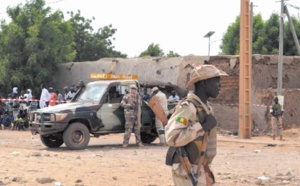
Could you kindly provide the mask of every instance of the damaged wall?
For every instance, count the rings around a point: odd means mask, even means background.
[[[134,74],[139,76],[139,81],[142,85],[151,86],[171,87],[176,89],[178,93],[183,97],[186,92],[185,84],[188,80],[189,72],[193,65],[203,64],[207,61],[228,73],[229,77],[222,77],[221,81],[222,85],[222,89],[219,97],[211,101],[221,128],[234,131],[238,129],[238,118],[239,64],[239,56],[211,56],[210,58],[206,56],[187,56],[183,57],[176,57],[170,58],[160,57],[151,57],[124,59],[120,58],[103,58],[97,61],[91,62],[73,62],[61,64],[55,78],[56,85],[55,88],[62,90],[64,86],[78,83],[81,80],[87,83],[94,80],[89,79],[90,73],[105,73],[128,74]],[[265,113],[267,106],[272,104],[273,98],[276,94],[278,69],[277,65],[278,61],[278,56],[274,55],[253,55],[252,60],[252,117],[253,123],[257,124],[260,130],[267,130],[268,126],[265,119]],[[300,82],[298,81],[300,73],[300,57],[289,56],[291,57],[284,57],[283,84],[283,94],[285,97],[284,112],[284,127],[296,126],[300,127],[300,122],[296,122],[300,115],[296,106],[299,105],[299,95]]]

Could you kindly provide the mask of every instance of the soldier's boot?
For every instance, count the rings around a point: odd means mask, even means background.
[[[141,142],[136,145],[139,147],[144,147],[144,146]]]
[[[275,135],[273,135],[273,140],[275,140]]]
[[[283,141],[283,137],[284,136],[280,135],[280,141]]]

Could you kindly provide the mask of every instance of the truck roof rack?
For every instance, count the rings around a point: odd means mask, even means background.
[[[90,75],[90,79],[105,80],[137,80],[138,78],[138,76],[136,75],[128,75],[120,74],[100,73],[91,73]]]

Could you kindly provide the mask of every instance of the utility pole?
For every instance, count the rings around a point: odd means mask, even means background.
[[[204,37],[204,38],[208,38],[208,56],[210,56],[210,47],[211,43],[210,42],[210,37],[216,32],[214,31],[209,31]]]
[[[250,5],[249,0],[241,0],[241,4],[240,27],[240,43],[239,66],[239,130],[238,135],[239,133],[239,138],[247,139],[251,139],[251,129],[252,125],[251,110],[251,90],[252,68],[251,60],[252,54],[251,45],[250,43],[252,42],[250,38],[251,37],[250,28],[251,30],[250,21],[251,17],[250,12]]]
[[[297,50],[299,57],[300,55],[300,48],[299,41],[297,37],[297,35],[295,31],[294,25],[290,16],[287,6],[285,4],[285,12],[288,18],[289,23],[290,27],[293,37]]]
[[[278,71],[277,92],[277,96],[283,95],[282,94],[282,79],[283,61],[283,36],[284,18],[284,0],[281,0],[281,5],[280,22],[279,39],[279,47],[278,64]]]

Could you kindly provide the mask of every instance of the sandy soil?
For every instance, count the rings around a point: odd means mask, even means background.
[[[123,135],[119,134],[109,135],[98,138],[92,138],[88,148],[80,151],[72,151],[63,146],[57,149],[50,149],[43,146],[37,135],[33,136],[29,131],[22,131],[0,130],[0,186],[4,185],[11,186],[49,186],[54,186],[55,182],[59,182],[64,186],[98,186],[102,185],[111,186],[131,186],[135,185],[146,186],[169,186],[173,185],[170,168],[164,164],[167,147],[159,146],[157,141],[140,149],[134,145],[134,136],[131,137],[131,145],[126,149],[122,149],[121,145]],[[300,185],[300,130],[293,129],[285,132],[285,141],[273,141],[270,137],[266,136],[253,137],[247,140],[239,139],[235,136],[229,136],[219,135],[218,140],[218,153],[213,163],[212,167],[217,181],[217,185],[226,186],[238,185],[236,186],[263,185]]]

